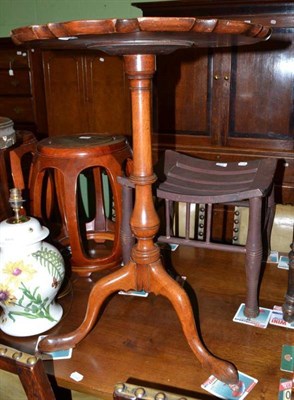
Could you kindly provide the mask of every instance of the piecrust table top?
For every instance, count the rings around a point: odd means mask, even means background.
[[[168,53],[179,48],[202,47],[226,47],[236,45],[246,45],[269,39],[271,33],[270,29],[259,24],[253,24],[241,21],[218,19],[207,19],[192,17],[142,17],[129,19],[111,19],[81,20],[49,23],[42,25],[34,25],[13,29],[11,33],[12,40],[17,44],[37,45],[47,48],[69,48],[101,50],[111,54],[155,54]]]

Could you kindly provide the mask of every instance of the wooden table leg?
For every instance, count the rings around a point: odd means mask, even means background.
[[[172,304],[179,318],[186,338],[192,350],[204,368],[221,380],[227,383],[238,383],[238,374],[236,368],[230,363],[216,358],[206,350],[198,335],[191,305],[188,296],[181,286],[170,277],[161,263],[160,252],[153,239],[159,228],[159,219],[154,206],[152,194],[152,184],[157,180],[153,172],[152,157],[151,128],[151,113],[152,79],[155,72],[155,55],[148,54],[146,55],[128,55],[124,56],[125,65],[130,84],[132,107],[133,145],[133,170],[130,178],[135,186],[135,204],[131,219],[131,228],[138,242],[133,246],[130,262],[119,270],[103,278],[96,283],[89,296],[88,306],[84,320],[77,330],[68,334],[56,336],[48,336],[40,342],[39,348],[44,351],[50,351],[73,347],[83,339],[92,328],[95,322],[102,304],[110,294],[119,290],[142,290],[165,296]]]

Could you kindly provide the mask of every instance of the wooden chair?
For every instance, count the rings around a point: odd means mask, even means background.
[[[19,351],[13,348],[0,344],[0,369],[18,375],[22,385],[29,400],[55,400],[55,395],[47,375],[44,368],[43,361],[39,358],[33,355]]]
[[[122,257],[122,251],[120,239],[120,232],[122,216],[122,189],[116,178],[124,174],[124,166],[132,156],[131,149],[126,139],[122,136],[105,136],[93,134],[85,134],[81,135],[50,137],[39,142],[33,161],[30,185],[31,209],[34,216],[42,219],[51,230],[50,221],[60,220],[60,227],[59,232],[54,231],[54,236],[62,246],[69,246],[71,257],[71,265],[73,270],[82,276],[87,276],[96,271],[114,267],[120,265]],[[82,172],[88,179],[88,193],[89,215],[84,211],[79,181]],[[44,197],[48,187],[48,182],[51,194],[50,205],[46,204],[49,195]],[[109,201],[105,203],[108,196]]]
[[[166,234],[161,236],[157,239],[162,242],[181,244],[208,249],[216,249],[244,253],[246,254],[246,264],[247,294],[245,311],[246,317],[256,317],[259,311],[258,304],[258,288],[260,271],[264,249],[270,242],[270,236],[275,210],[273,186],[273,179],[276,167],[276,160],[272,159],[251,160],[244,162],[235,162],[221,163],[204,160],[167,150],[165,154],[164,167],[165,180],[158,186],[157,193],[158,198],[165,199],[166,211]],[[212,212],[214,204],[240,205],[249,207],[249,219],[246,246],[218,243],[211,241],[211,232],[213,220]],[[200,205],[205,208],[205,219],[203,241],[190,238],[190,204]],[[186,203],[185,236],[180,238],[173,230],[172,223],[175,209],[175,204],[181,202]]]

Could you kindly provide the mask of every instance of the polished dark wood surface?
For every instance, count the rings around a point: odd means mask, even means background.
[[[190,300],[183,288],[168,275],[162,264],[160,252],[153,240],[159,230],[159,219],[153,203],[152,184],[157,180],[153,171],[151,134],[152,130],[151,118],[152,92],[152,81],[156,68],[156,54],[169,54],[178,49],[185,49],[193,47],[224,47],[256,43],[269,38],[271,31],[261,25],[255,25],[240,21],[200,19],[194,18],[138,18],[136,19],[125,19],[74,21],[31,26],[12,30],[12,39],[19,44],[24,43],[46,45],[59,48],[67,48],[73,45],[82,48],[101,50],[112,55],[122,55],[131,93],[133,154],[133,167],[130,179],[135,186],[135,203],[130,222],[132,231],[137,241],[132,249],[130,261],[119,270],[99,280],[93,287],[90,294],[84,319],[80,325],[72,331],[64,334],[46,337],[39,344],[40,349],[44,351],[58,350],[75,346],[83,340],[93,328],[105,300],[114,293],[120,290],[144,290],[149,293],[160,294],[167,298],[173,306],[182,326],[183,332],[192,351],[204,369],[208,371],[224,382],[229,383],[238,383],[238,372],[233,364],[213,356],[205,347],[198,333]]]
[[[41,41],[38,45],[54,48],[83,48],[101,50],[114,55],[140,54],[143,50],[144,54],[165,54],[180,48],[201,47],[228,47],[234,45],[242,45],[256,43],[262,40],[267,40],[271,34],[271,30],[260,24],[251,24],[243,21],[208,19],[202,19],[193,17],[163,18],[152,17],[148,18],[143,17],[130,19],[87,20],[67,21],[22,27],[13,29],[11,33],[12,40],[17,44],[22,44],[36,40]],[[62,40],[65,38],[72,38],[69,40]],[[76,40],[77,37],[84,40]]]
[[[54,375],[59,385],[79,391],[92,394],[103,399],[111,399],[115,383],[129,381],[129,382],[192,396],[205,400],[210,398],[200,386],[210,376],[196,361],[183,336],[180,324],[171,304],[161,296],[148,295],[147,299],[116,294],[109,298],[104,305],[99,321],[87,337],[77,345],[70,360],[45,361],[46,370]],[[212,353],[222,358],[231,360],[239,370],[258,379],[258,383],[248,398],[256,400],[268,400],[277,398],[278,388],[280,378],[291,378],[291,374],[280,371],[281,348],[283,344],[293,344],[293,330],[269,325],[266,330],[232,322],[233,316],[244,299],[246,291],[245,286],[244,255],[190,248],[181,245],[176,251],[171,253],[171,263],[166,262],[166,267],[172,266],[179,274],[187,277],[186,289],[191,299],[196,319],[200,321],[201,334]],[[59,300],[64,308],[64,315],[61,322],[49,333],[69,332],[77,327],[83,319],[89,292],[100,275],[96,274],[92,279],[72,279],[72,291]],[[275,305],[282,305],[287,283],[287,271],[278,269],[276,264],[268,264],[265,269],[260,292],[260,306],[271,308]],[[14,338],[1,333],[0,342],[29,352],[34,349],[36,338]],[[85,376],[81,382],[76,382],[69,377],[74,370]]]

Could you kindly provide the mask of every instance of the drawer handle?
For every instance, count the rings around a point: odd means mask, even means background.
[[[16,107],[13,109],[16,114],[21,114],[23,112],[23,108],[21,107]]]

